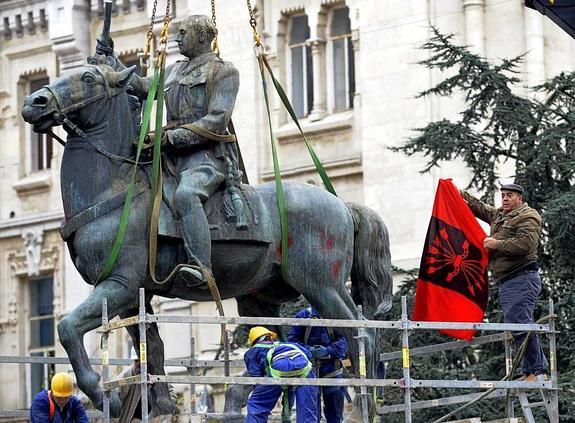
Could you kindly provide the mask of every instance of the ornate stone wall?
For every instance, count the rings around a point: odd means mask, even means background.
[[[456,33],[456,40],[493,59],[527,53],[523,73],[526,84],[532,84],[556,73],[573,68],[572,40],[534,11],[523,8],[522,3],[491,0],[430,1],[408,0],[400,3],[388,0],[253,0],[260,31],[274,71],[289,91],[291,72],[288,41],[291,17],[304,14],[308,17],[311,73],[313,96],[310,113],[300,121],[344,200],[360,201],[380,212],[390,229],[393,262],[403,267],[417,265],[438,178],[452,177],[459,186],[467,183],[467,171],[459,164],[449,163],[427,175],[419,175],[424,159],[403,157],[386,149],[404,141],[415,127],[423,126],[428,120],[455,116],[462,99],[415,99],[415,95],[443,77],[414,64],[426,54],[417,49],[429,36],[428,21],[444,32]],[[62,214],[58,179],[62,147],[54,145],[50,167],[34,173],[30,167],[30,132],[21,119],[19,110],[30,81],[40,77],[54,78],[79,64],[94,50],[95,38],[101,29],[103,0],[9,0],[0,3],[0,355],[27,354],[25,283],[33,277],[49,274],[54,276],[54,309],[57,318],[72,310],[87,294],[91,288],[82,282],[71,263],[57,231]],[[237,65],[242,79],[233,118],[251,183],[272,181],[269,137],[259,74],[254,57],[252,37],[244,2],[216,0],[221,56]],[[351,48],[354,56],[355,87],[352,107],[334,113],[332,54],[329,29],[334,10],[346,6],[349,11]],[[272,95],[272,117],[285,179],[321,184],[306,150],[276,95]],[[132,57],[143,47],[153,0],[115,0],[112,33],[120,56]],[[0,386],[19,386],[16,390],[0,389],[1,408],[27,407],[27,367],[0,365]],[[198,353],[209,359],[217,339],[217,330],[195,327],[184,333],[195,336]],[[176,0],[171,3],[174,23],[191,13],[210,13],[209,1]],[[163,327],[168,357],[178,357],[190,352],[173,344],[183,329]],[[154,305],[161,312],[184,313],[190,308],[186,304],[159,301]],[[170,30],[169,63],[178,59],[174,24]],[[115,354],[128,356],[126,335],[118,334]],[[94,335],[85,339],[90,355],[98,355],[98,338]],[[212,304],[190,306],[200,314],[214,313]],[[511,177],[512,166],[500,169],[502,177]],[[232,300],[225,305],[228,313],[235,312]],[[160,18],[166,1],[159,0],[158,13]],[[157,37],[160,20],[153,26]]]

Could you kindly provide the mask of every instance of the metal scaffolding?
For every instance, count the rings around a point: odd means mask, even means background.
[[[518,398],[525,420],[529,423],[535,423],[531,408],[537,406],[545,406],[550,423],[558,423],[558,393],[555,328],[553,301],[549,300],[549,323],[523,324],[431,322],[408,320],[406,298],[402,297],[402,313],[399,321],[385,321],[326,319],[301,319],[291,318],[151,315],[146,313],[144,289],[140,289],[140,314],[122,320],[108,321],[106,300],[102,304],[101,351],[101,360],[93,359],[90,364],[102,364],[102,385],[105,392],[103,416],[105,423],[109,422],[109,397],[112,390],[130,384],[139,384],[141,388],[142,422],[148,423],[148,383],[165,383],[188,384],[194,389],[195,384],[256,385],[272,385],[295,386],[307,385],[324,386],[355,386],[359,396],[363,422],[368,423],[368,387],[389,387],[403,389],[404,403],[377,407],[377,414],[404,413],[406,423],[412,422],[412,411],[420,409],[476,401],[481,396],[485,399],[507,397],[507,416],[513,418],[513,399]],[[358,333],[357,339],[360,354],[359,363],[365,363],[365,329],[370,328],[376,329],[399,330],[402,341],[402,351],[380,354],[380,360],[385,362],[397,359],[402,359],[403,377],[399,379],[374,379],[365,377],[365,365],[360,367],[360,377],[353,379],[309,379],[230,376],[230,367],[244,368],[243,360],[229,360],[229,339],[224,342],[224,360],[197,360],[192,342],[192,355],[189,359],[165,360],[165,366],[184,366],[187,370],[188,375],[150,375],[147,366],[147,346],[145,326],[149,323],[169,323],[234,324],[355,328]],[[426,380],[412,379],[410,371],[411,358],[444,351],[494,342],[505,342],[506,376],[510,376],[512,365],[511,339],[510,332],[530,331],[546,334],[549,340],[550,379],[531,382],[503,380]],[[140,375],[116,380],[110,378],[110,365],[131,364],[133,360],[123,359],[109,359],[108,340],[110,331],[138,324],[140,336],[139,354],[140,358]],[[469,341],[454,341],[410,349],[409,340],[411,330],[458,329],[503,332],[479,337]],[[412,402],[412,391],[420,388],[444,388],[477,389],[484,393],[474,393],[424,401]],[[0,357],[0,363],[67,363],[68,359],[49,357]],[[224,376],[203,376],[197,374],[197,368],[224,368]],[[529,404],[526,393],[538,390],[542,394],[543,402]],[[221,418],[221,414],[197,414],[204,421],[208,418]],[[14,416],[15,410],[0,411],[0,418]],[[195,414],[195,408],[191,407],[190,414]]]
[[[406,298],[402,297],[402,313],[400,321],[377,321],[361,320],[277,318],[202,316],[182,316],[150,315],[146,313],[144,289],[140,290],[140,312],[138,316],[107,323],[107,316],[103,313],[102,333],[135,324],[140,325],[140,355],[142,364],[140,378],[133,378],[103,381],[107,401],[110,390],[129,383],[141,383],[142,409],[147,398],[146,380],[154,384],[159,382],[193,384],[199,383],[206,384],[276,385],[291,386],[311,385],[320,386],[349,386],[358,387],[363,421],[368,423],[367,398],[367,387],[398,387],[404,391],[404,404],[378,407],[378,414],[404,412],[406,423],[411,423],[413,410],[429,407],[467,402],[476,399],[479,393],[412,403],[411,391],[420,388],[493,389],[486,398],[497,398],[511,393],[519,398],[524,415],[528,423],[535,423],[531,410],[532,406],[545,405],[551,423],[558,423],[558,396],[556,358],[556,348],[553,301],[549,300],[549,323],[523,324],[488,323],[423,322],[408,320]],[[357,340],[360,352],[359,363],[365,363],[365,328],[400,330],[402,338],[402,352],[381,354],[380,359],[385,361],[401,357],[403,364],[403,379],[367,379],[360,366],[360,377],[355,379],[277,379],[262,377],[229,376],[229,364],[223,364],[227,370],[224,376],[204,376],[148,375],[145,364],[146,356],[145,323],[161,323],[247,324],[254,325],[333,327],[357,328],[358,332]],[[481,337],[471,341],[452,341],[444,344],[413,349],[409,349],[409,335],[411,330],[454,329],[497,331],[530,331],[544,333],[549,336],[551,380],[528,382],[523,381],[433,380],[414,380],[410,374],[410,357],[474,345],[502,341],[506,342],[506,368],[508,375],[511,370],[511,339],[508,333]],[[545,401],[531,405],[527,402],[526,391],[539,389]],[[512,397],[508,396],[508,416],[513,417]],[[148,422],[145,416],[142,422]]]

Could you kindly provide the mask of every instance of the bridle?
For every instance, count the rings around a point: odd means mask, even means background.
[[[119,88],[110,88],[106,82],[104,85],[106,91],[66,107],[62,107],[62,102],[57,92],[51,86],[47,85],[42,87],[50,92],[56,102],[57,108],[52,114],[52,118],[57,124],[65,126],[80,137],[92,145],[96,151],[109,158],[115,160],[135,164],[134,160],[108,152],[101,146],[90,139],[85,132],[81,129],[68,118],[68,114],[82,109],[91,104],[105,98],[107,102],[101,102],[95,111],[91,115],[85,126],[89,126],[93,123],[93,119],[97,117],[104,105],[110,103],[112,98],[125,91],[125,87]],[[54,138],[65,147],[66,142],[53,132],[50,127],[49,135]],[[106,81],[106,75],[96,66],[84,65],[94,70]],[[150,162],[139,162],[139,164],[146,164]]]

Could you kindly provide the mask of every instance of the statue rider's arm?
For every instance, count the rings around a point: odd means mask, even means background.
[[[117,72],[126,69],[125,65],[118,56],[113,47],[113,42],[111,38],[105,39],[101,35],[97,37],[96,53],[101,56],[107,56],[107,60]],[[135,73],[133,73],[128,84],[128,89],[129,93],[137,96],[141,100],[145,100],[149,89],[151,85],[152,77],[141,77]],[[171,64],[166,70],[166,76],[171,67]]]
[[[237,69],[227,62],[220,65],[212,66],[206,82],[208,95],[207,102],[207,114],[193,123],[211,132],[218,134],[225,134],[232,114],[239,85],[239,75]],[[184,128],[179,128],[167,131],[168,142],[178,149],[185,149],[196,145],[200,145],[210,141],[188,129]]]

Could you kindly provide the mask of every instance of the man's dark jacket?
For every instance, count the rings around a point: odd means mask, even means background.
[[[505,215],[503,209],[485,204],[465,191],[461,193],[467,202],[471,210],[476,217],[490,224],[490,236],[501,241],[496,250],[489,250],[489,266],[493,277],[497,282],[524,268],[537,262],[537,249],[542,226],[542,219],[538,212],[525,203]]]

